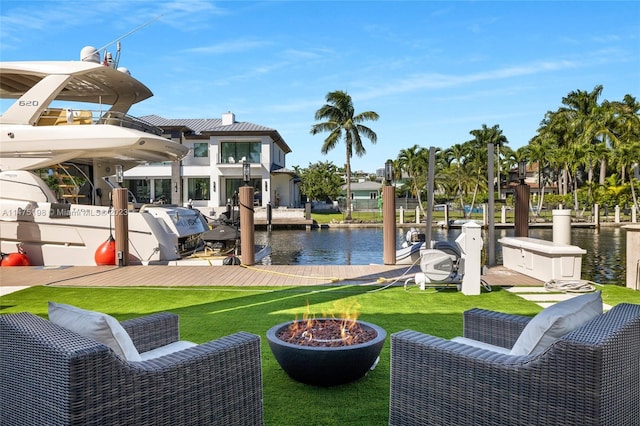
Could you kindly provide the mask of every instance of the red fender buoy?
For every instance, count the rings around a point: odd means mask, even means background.
[[[0,253],[0,266],[30,266],[30,263],[28,257],[25,253],[20,244],[17,244],[18,253]]]
[[[111,234],[108,239],[97,248],[95,253],[94,258],[96,265],[100,266],[109,265],[115,265],[116,259],[116,247],[115,240]]]
[[[9,253],[4,255],[0,264],[2,267],[9,266],[31,266],[27,256],[22,253]]]

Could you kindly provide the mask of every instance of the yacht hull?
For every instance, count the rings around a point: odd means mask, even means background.
[[[113,234],[113,210],[105,207],[83,205],[20,201],[0,199],[0,235],[2,252],[16,252],[16,245],[20,245],[29,259],[31,265],[78,265],[89,266],[96,265],[95,254],[99,246]],[[183,208],[156,207],[140,212],[127,212],[129,249],[129,264],[178,260],[188,252],[197,250],[200,234],[205,231],[206,225],[196,212]]]
[[[32,170],[51,166],[71,160],[99,160],[112,161],[116,159],[123,164],[129,163],[131,167],[143,162],[160,162],[177,160],[185,154],[187,148],[162,137],[132,129],[110,125],[68,126],[48,126],[44,127],[6,124],[0,126],[0,170]]]

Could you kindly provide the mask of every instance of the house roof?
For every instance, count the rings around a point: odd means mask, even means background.
[[[272,165],[271,173],[274,174],[282,174],[291,176],[293,179],[293,183],[298,183],[301,181],[299,177],[296,172],[292,170],[287,168],[280,167],[274,168]]]
[[[351,182],[350,189],[351,187],[351,191],[377,191],[381,189],[382,183],[375,181],[365,181],[363,182]],[[341,187],[346,190],[346,184]]]
[[[278,132],[274,129],[260,125],[248,122],[235,122],[223,126],[221,118],[187,119],[169,119],[156,115],[147,115],[140,118],[156,126],[164,129],[171,128],[187,130],[191,130],[194,135],[211,136],[237,135],[244,136],[252,136],[269,135],[280,148],[286,153],[290,153],[291,149]]]

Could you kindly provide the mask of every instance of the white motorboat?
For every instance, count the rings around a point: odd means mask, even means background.
[[[419,263],[422,256],[432,250],[438,250],[445,253],[451,257],[452,261],[456,261],[462,256],[459,248],[454,244],[447,241],[430,241],[429,245],[426,242],[425,234],[421,233],[415,228],[412,228],[406,232],[405,240],[400,249],[396,249],[396,264],[407,265],[415,265]]]
[[[420,234],[416,228],[412,228],[406,233],[405,240],[402,244],[401,248],[396,250],[396,264],[407,265],[415,265],[420,260],[421,252],[427,249],[425,242],[425,234]]]
[[[0,94],[3,99],[16,99],[0,117],[0,248],[2,252],[15,252],[17,243],[22,246],[32,265],[95,265],[95,251],[111,236],[113,215],[109,194],[122,172],[143,162],[165,162],[179,160],[187,154],[187,148],[161,136],[160,129],[126,114],[132,105],[152,96],[152,92],[125,69],[116,68],[107,53],[103,62],[95,48],[83,48],[80,61],[0,62]],[[127,214],[128,219],[130,263],[161,264],[185,258],[202,246],[202,234],[209,229],[206,221],[198,211],[173,205],[135,205],[131,202]],[[59,193],[52,191],[43,178],[55,184]]]

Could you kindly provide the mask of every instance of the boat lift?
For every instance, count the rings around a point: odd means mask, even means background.
[[[462,232],[455,241],[455,246],[447,241],[434,241],[433,248],[421,251],[420,264],[421,272],[416,273],[414,277],[407,279],[404,284],[405,291],[409,283],[415,282],[422,291],[428,288],[442,288],[455,287],[466,295],[479,295],[481,284],[487,291],[491,291],[491,287],[481,279],[481,254],[483,246],[483,241],[481,237],[481,227],[473,222],[463,225]]]
[[[419,285],[421,290],[425,290],[427,286],[437,288],[455,286],[466,295],[479,295],[481,283],[490,292],[491,288],[480,278],[482,265],[481,258],[483,243],[480,225],[474,222],[465,223],[462,227],[462,232],[455,241],[455,246],[447,241],[438,241],[432,242],[432,220],[435,167],[435,148],[431,147],[429,151],[429,163],[427,189],[427,210],[425,242],[431,242],[432,248],[420,250],[420,267],[421,271],[405,281],[404,288],[412,281]],[[416,242],[408,248],[413,253],[420,249],[413,250],[413,246],[423,247],[425,243]],[[408,233],[407,240],[410,244],[410,238],[414,234]]]

